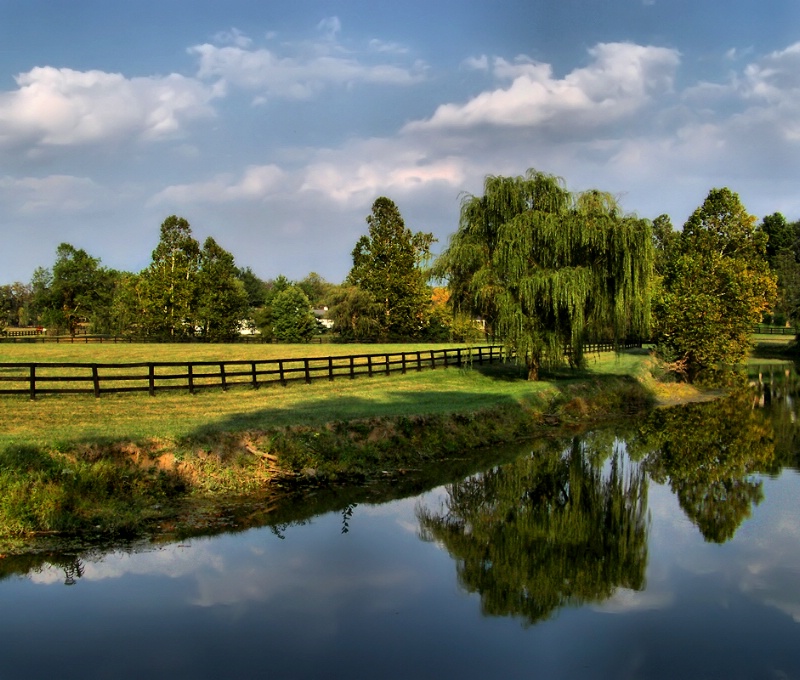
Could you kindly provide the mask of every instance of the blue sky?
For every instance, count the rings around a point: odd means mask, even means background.
[[[571,190],[596,188],[617,194],[625,210],[650,219],[667,212],[678,228],[713,187],[729,186],[758,218],[779,210],[792,220],[800,218],[800,3],[795,0],[444,0],[412,1],[131,0],[0,0],[0,283],[29,280],[36,266],[51,266],[58,243],[71,242],[115,268],[136,272],[148,264],[163,218],[175,213],[188,219],[199,241],[210,235],[264,279],[282,274],[298,280],[312,270],[337,283],[349,272],[352,251],[377,196],[394,199],[410,229],[434,232],[442,248],[457,226],[461,195],[480,192],[486,174],[517,175],[532,167],[562,176]]]

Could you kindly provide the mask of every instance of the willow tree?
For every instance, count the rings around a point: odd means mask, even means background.
[[[572,195],[559,178],[530,169],[524,177],[486,177],[483,196],[468,195],[463,199],[459,229],[436,265],[434,273],[448,280],[455,308],[481,316],[491,333],[499,335],[518,356],[526,359],[529,379],[538,380],[540,368],[565,363],[578,367],[584,364],[584,346],[592,340],[605,339],[617,342],[629,334],[646,334],[649,329],[650,313],[648,289],[653,267],[652,229],[649,221],[622,214],[615,200],[607,193],[592,191]]]

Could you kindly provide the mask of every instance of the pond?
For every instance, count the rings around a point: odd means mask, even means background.
[[[555,436],[495,454],[481,467],[468,460],[446,482],[412,479],[357,491],[321,493],[276,509],[262,526],[164,544],[155,543],[61,554],[6,556],[0,560],[0,678],[218,678],[222,677],[315,678],[800,678],[800,520],[798,516],[800,443],[793,377],[775,365],[762,369],[762,384],[723,400],[658,411],[636,422],[579,435]]]

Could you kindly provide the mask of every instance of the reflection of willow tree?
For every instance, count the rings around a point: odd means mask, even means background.
[[[448,498],[440,514],[420,506],[417,511],[423,539],[441,542],[457,561],[459,581],[466,590],[480,593],[484,613],[492,615],[517,615],[532,623],[547,618],[560,606],[607,599],[618,585],[638,590],[643,587],[647,553],[646,478],[638,469],[626,475],[616,451],[606,472],[599,466],[604,456],[576,438],[566,450],[543,450],[448,487]],[[609,441],[602,444],[609,453],[614,443]]]
[[[764,414],[752,408],[753,394],[743,389],[726,398],[706,403],[661,410],[654,413],[643,430],[645,445],[651,449],[645,464],[654,481],[662,483],[669,479],[670,486],[690,520],[695,523],[707,541],[722,543],[732,538],[739,526],[763,497],[762,482],[751,477],[754,473],[766,471],[772,463],[774,451],[772,426]]]

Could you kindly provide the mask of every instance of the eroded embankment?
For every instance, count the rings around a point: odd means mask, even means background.
[[[213,523],[219,515],[207,509],[241,495],[262,492],[266,501],[298,487],[356,483],[396,475],[478,449],[484,449],[553,432],[554,428],[585,427],[648,410],[654,403],[652,392],[633,378],[621,377],[609,380],[575,383],[538,395],[527,402],[463,413],[374,418],[332,422],[322,427],[299,426],[221,433],[180,441],[159,440],[79,444],[60,451],[17,445],[0,453],[0,535],[5,544],[0,550],[11,550],[39,535],[131,536],[156,533],[166,526],[173,532],[185,521],[195,529],[205,521]]]

